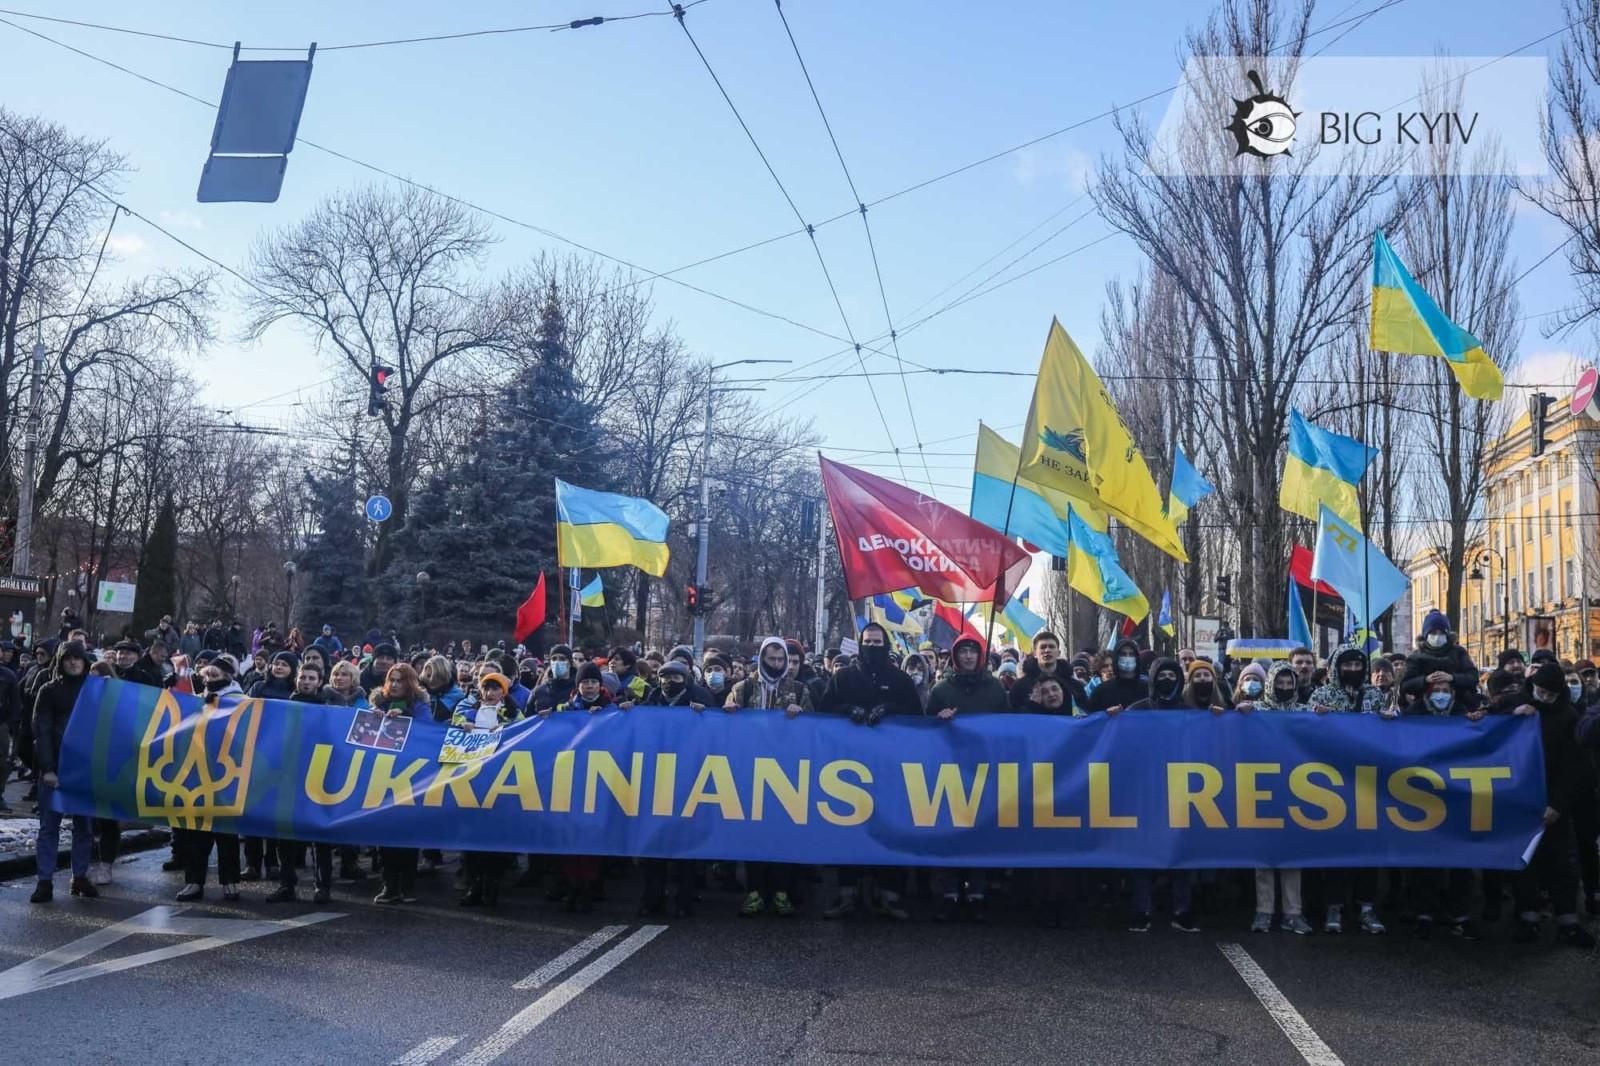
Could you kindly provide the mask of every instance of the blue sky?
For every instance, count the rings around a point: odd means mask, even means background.
[[[309,139],[657,271],[795,229],[795,220],[680,30],[670,18],[647,18],[589,29],[319,53],[300,133]],[[785,10],[861,193],[868,201],[1174,83],[1183,27],[1211,10],[1200,2],[962,4],[904,0],[788,0]],[[121,196],[221,261],[241,266],[258,232],[298,219],[329,191],[375,180],[370,171],[302,147],[293,153],[282,198],[274,205],[200,205],[193,200],[214,112],[0,24],[6,106],[109,141],[134,167]],[[890,309],[898,320],[1078,196],[1095,159],[1116,146],[1110,120],[1101,120],[874,208],[870,213]],[[338,44],[647,11],[653,0],[514,3],[128,3],[32,1],[23,10],[215,41],[263,45]],[[688,13],[692,30],[807,220],[820,221],[854,205],[770,0],[709,0]],[[1052,314],[1092,350],[1106,281],[1135,274],[1139,256],[1119,235],[948,313],[902,339],[903,356],[922,364],[1033,371]],[[929,441],[931,477],[945,499],[964,502],[975,421],[1010,427],[1024,418],[1031,382],[1023,379],[913,376],[906,380],[917,415],[914,433],[898,379],[878,378],[878,395],[898,445]],[[1557,1],[1403,0],[1336,42],[1329,54],[1493,55],[1563,24]],[[276,395],[327,378],[304,335],[282,326],[253,349],[239,340],[232,288],[223,292],[220,339],[194,367],[207,386],[204,402],[263,425],[290,421],[296,396]],[[846,332],[806,239],[794,237],[684,273],[683,280],[836,335]],[[838,342],[659,280],[654,299],[693,349],[714,359],[781,358],[803,364],[837,351]],[[861,379],[770,387],[763,399],[815,420],[836,456],[898,478],[887,438]],[[219,97],[229,52],[1,16],[211,100]],[[885,333],[884,313],[859,221],[848,217],[817,232],[852,327],[863,340]],[[192,256],[137,220],[121,220],[114,241],[123,271],[196,265]],[[1521,283],[1524,313],[1558,308],[1570,287],[1559,255]],[[499,221],[491,271],[509,268],[556,241]],[[1523,209],[1513,244],[1518,262],[1532,264],[1562,239],[1551,222]],[[1022,270],[1109,232],[1091,213],[1017,266]],[[956,293],[1087,208],[1086,199],[956,289]],[[1566,345],[1542,338],[1530,321],[1521,348],[1541,366]],[[1321,3],[1316,26],[1374,6],[1376,0]],[[907,459],[909,481],[922,485],[922,465]],[[755,367],[734,374],[764,375],[784,369]],[[821,367],[848,371],[843,356]],[[1143,106],[1158,118],[1163,98]]]

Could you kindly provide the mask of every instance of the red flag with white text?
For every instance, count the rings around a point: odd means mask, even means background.
[[[995,602],[1003,605],[1019,586],[1031,562],[1027,552],[994,529],[937,500],[886,479],[818,457],[849,596],[854,599],[914,587],[945,602]]]

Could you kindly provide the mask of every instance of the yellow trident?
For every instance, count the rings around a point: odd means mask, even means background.
[[[137,780],[137,804],[139,816],[159,818],[179,828],[210,830],[216,817],[238,817],[244,810],[262,707],[262,699],[244,699],[229,708],[206,702],[199,714],[185,719],[176,695],[163,689],[140,744]],[[210,724],[220,719],[226,721],[218,752],[207,751],[207,740]],[[186,745],[180,762],[177,750],[180,744]],[[149,802],[150,794],[159,794],[159,802]]]

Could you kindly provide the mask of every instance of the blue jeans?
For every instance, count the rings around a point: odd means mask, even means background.
[[[55,790],[41,781],[38,794],[40,826],[36,844],[37,879],[41,881],[51,881],[57,868],[59,852],[59,830],[64,816],[50,808],[50,801]],[[90,819],[82,815],[71,815],[71,862],[73,877],[87,877],[93,842]]]
[[[1152,909],[1152,890],[1154,871],[1136,870],[1129,873],[1133,897],[1133,908],[1136,913],[1149,916]],[[1172,897],[1172,908],[1174,915],[1187,913],[1190,909],[1190,899],[1192,879],[1192,871],[1169,871]]]

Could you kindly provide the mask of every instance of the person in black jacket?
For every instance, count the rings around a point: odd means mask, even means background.
[[[709,706],[722,706],[708,689],[693,681],[691,668],[681,662],[674,661],[663,664],[656,676],[656,682],[647,692],[642,701],[647,706],[685,707],[700,712]]]
[[[1432,610],[1425,616],[1420,644],[1408,657],[1402,680],[1399,685],[1402,703],[1411,704],[1420,702],[1442,676],[1451,683],[1461,713],[1476,708],[1478,701],[1478,671],[1467,652],[1452,639],[1448,618],[1442,611]]]
[[[53,878],[59,855],[59,837],[62,815],[51,809],[51,795],[59,783],[57,771],[61,747],[68,722],[89,670],[89,656],[81,642],[65,642],[58,648],[51,679],[39,691],[33,714],[33,725],[35,769],[39,776],[39,830],[36,840],[37,885],[29,900],[34,903],[49,903],[53,897]],[[99,894],[88,876],[93,836],[89,817],[72,814],[71,878],[70,891],[72,895],[95,899]]]
[[[0,665],[0,813],[10,812],[10,808],[4,800],[4,787],[10,776],[13,746],[13,738],[17,735],[22,715],[22,707],[19,678],[10,665],[14,657],[14,645],[0,643],[0,649],[11,649],[12,654],[6,656],[5,665]]]
[[[1581,765],[1582,754],[1577,741],[1578,716],[1567,691],[1565,675],[1558,663],[1542,663],[1532,674],[1528,689],[1529,701],[1515,709],[1515,715],[1538,715],[1544,756],[1547,804],[1543,819],[1546,830],[1527,866],[1514,875],[1513,892],[1519,920],[1515,939],[1526,943],[1538,939],[1540,911],[1539,896],[1541,889],[1548,891],[1557,927],[1557,938],[1576,947],[1594,947],[1595,940],[1579,923],[1576,905],[1578,890],[1572,812],[1574,804],[1580,801]]]
[[[298,656],[293,652],[285,650],[276,653],[272,657],[265,676],[250,686],[247,694],[252,698],[287,700],[294,697],[296,690],[295,674],[300,664]]]
[[[302,842],[286,840],[269,841],[276,848],[278,863],[278,887],[264,899],[266,903],[292,902],[296,899],[297,863],[303,861],[306,845]],[[290,700],[306,704],[323,705],[327,702],[323,695],[324,679],[321,669],[316,660],[301,663],[296,676],[295,688]],[[313,903],[328,903],[331,899],[334,845],[319,842],[312,845],[314,861],[315,883]]]
[[[1032,690],[1042,676],[1052,676],[1058,679],[1071,706],[1086,710],[1089,703],[1082,681],[1077,678],[1072,665],[1064,663],[1060,658],[1060,640],[1054,633],[1046,630],[1034,635],[1032,655],[1020,666],[1020,674],[1008,690],[1009,705],[1014,709],[1025,709],[1032,697]],[[1085,662],[1084,671],[1087,678],[1088,670]]]
[[[1103,711],[1120,710],[1150,695],[1149,684],[1139,675],[1138,660],[1140,650],[1138,644],[1130,639],[1122,639],[1115,645],[1112,657],[1113,676],[1096,687],[1090,699],[1089,711]]]
[[[674,886],[674,912],[677,917],[692,916],[696,887],[697,864],[691,860],[644,859],[640,864],[643,877],[643,892],[639,909],[640,917],[665,914],[668,881]],[[656,683],[646,695],[643,702],[646,706],[684,708],[699,712],[710,706],[721,706],[709,692],[693,681],[691,666],[675,659],[662,665],[656,675]]]

